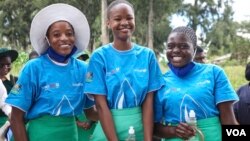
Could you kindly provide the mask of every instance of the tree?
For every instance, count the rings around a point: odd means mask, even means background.
[[[232,48],[232,55],[230,59],[232,60],[234,59],[240,61],[238,62],[245,65],[247,62],[250,55],[250,49],[249,51],[250,45],[250,22],[248,21],[243,21],[242,23],[238,24],[237,29],[237,37],[235,41],[234,48]]]
[[[179,13],[183,16],[185,16],[188,20],[188,25],[196,31],[197,31],[198,27],[205,33],[200,35],[200,40],[203,41],[204,41],[205,35],[211,28],[212,27],[214,22],[218,19],[220,15],[220,11],[222,8],[222,0],[194,0],[193,3],[186,3],[180,8]]]
[[[19,49],[17,48],[20,47],[24,50],[26,50],[30,43],[28,36],[29,35],[29,31],[31,20],[32,19],[31,15],[35,9],[35,8],[31,1],[20,0],[18,1],[7,0],[3,0],[1,1],[0,2],[0,21],[1,25],[0,30],[1,37],[0,39],[1,41],[15,49]]]
[[[148,38],[147,36],[148,42],[148,47],[152,49],[153,49],[153,23],[154,15],[153,4],[153,0],[149,0],[149,7],[148,22]]]
[[[133,40],[139,44],[153,48],[156,53],[162,52],[164,48],[164,43],[166,40],[168,34],[171,30],[171,28],[169,25],[170,22],[168,18],[170,15],[176,12],[178,8],[181,4],[182,0],[158,0],[150,1],[133,0],[132,2],[134,6],[135,11],[136,23],[136,30],[134,34]],[[152,47],[152,43],[153,41],[153,45]]]
[[[106,24],[107,18],[107,11],[106,13],[107,5],[107,0],[102,0],[101,3],[102,3],[101,6],[101,19],[102,17],[101,22],[101,30],[102,30],[101,34],[102,32],[101,36],[102,44],[106,44],[109,43],[109,37],[107,28]]]
[[[211,42],[209,49],[209,54],[212,55],[221,55],[225,54],[230,53],[235,46],[237,38],[236,34],[238,26],[237,23],[233,22],[233,13],[232,8],[230,5],[230,3],[224,3],[225,7],[223,13],[216,23],[215,21],[210,31],[208,32],[207,33],[207,37],[205,41],[206,43]]]

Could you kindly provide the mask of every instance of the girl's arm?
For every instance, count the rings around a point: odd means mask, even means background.
[[[11,125],[11,129],[13,133],[15,141],[28,141],[26,129],[25,127],[25,123],[24,118],[25,112],[24,112],[21,110],[15,107],[12,107],[12,109],[10,121]]]
[[[229,102],[225,102],[218,104],[218,108],[220,112],[220,116],[221,124],[224,125],[238,125],[238,123],[235,117],[233,109],[233,101],[227,101]]]
[[[100,122],[104,132],[108,141],[118,141],[118,140],[114,126],[114,124],[112,116],[109,108],[107,104],[106,96],[102,95],[94,95],[94,97],[96,104],[97,111]]]
[[[95,106],[92,107],[88,109],[85,109],[84,112],[87,118],[88,119],[93,121],[97,121],[98,119],[98,114]]]

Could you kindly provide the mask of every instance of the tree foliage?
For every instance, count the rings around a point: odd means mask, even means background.
[[[233,14],[232,7],[226,3],[225,6],[224,11],[221,17],[216,21],[211,29],[207,34],[206,43],[211,42],[210,47],[210,52],[208,53],[215,55],[220,55],[230,53],[236,42],[236,38],[237,38],[236,34],[237,30],[237,23],[233,22]]]
[[[30,43],[27,35],[29,32],[30,22],[32,18],[32,13],[34,12],[35,8],[32,2],[23,0],[11,1],[13,0],[1,0],[0,3],[0,25],[1,23],[0,32],[1,42],[3,42],[7,45],[12,47],[16,49],[21,46],[24,49],[26,49]]]
[[[212,27],[214,22],[219,18],[220,14],[220,10],[222,7],[222,0],[194,0],[194,2],[192,3],[184,3],[180,9],[179,10],[179,11],[183,17],[184,15],[188,20],[188,26],[192,27],[196,32],[199,27],[203,32],[201,33],[205,33],[209,31]],[[200,36],[200,40],[204,41],[205,36],[206,35],[202,34]]]
[[[163,51],[166,39],[171,30],[169,18],[174,14],[179,13],[187,18],[189,22],[188,25],[192,27],[194,30],[201,29],[202,33],[201,40],[205,44],[211,43],[209,49],[209,55],[221,55],[226,53],[235,52],[233,56],[237,56],[241,50],[246,50],[249,45],[249,39],[246,39],[237,35],[239,31],[249,33],[250,31],[250,26],[249,22],[243,23],[237,23],[233,22],[233,14],[231,0],[194,0],[194,4],[187,3],[183,3],[184,0],[153,0],[153,18],[152,22],[153,44],[154,50],[157,54]],[[91,35],[89,46],[90,52],[102,45],[101,36],[101,4],[100,0],[36,0],[0,0],[0,42],[1,46],[10,47],[14,48],[14,49],[27,51],[30,47],[29,30],[32,19],[37,12],[44,7],[53,3],[68,3],[80,9],[86,16],[90,25]],[[150,8],[149,0],[142,1],[140,0],[128,0],[134,5],[136,21],[136,30],[133,36],[132,40],[137,43],[148,47],[149,38],[148,36],[149,25],[148,21]],[[111,3],[114,0],[107,0],[107,4]],[[109,34],[110,41],[112,41],[112,34]]]

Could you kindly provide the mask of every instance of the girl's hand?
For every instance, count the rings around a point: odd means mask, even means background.
[[[80,121],[76,121],[78,127],[80,127],[84,129],[85,130],[86,130],[90,129],[92,125],[92,121],[83,121],[85,122]]]
[[[182,122],[175,128],[175,132],[176,136],[185,140],[189,139],[190,137],[195,136],[196,130],[191,126],[186,123],[182,123]]]

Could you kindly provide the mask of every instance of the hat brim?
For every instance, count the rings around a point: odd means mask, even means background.
[[[32,46],[39,54],[41,54],[45,52],[49,46],[46,40],[46,34],[49,27],[49,26],[55,22],[60,21],[66,21],[70,23],[73,26],[75,34],[75,45],[77,48],[77,53],[86,49],[88,45],[90,37],[90,30],[88,22],[85,16],[81,11],[71,5],[60,3],[57,4],[53,4],[46,7],[39,11],[33,19],[31,25],[30,34],[30,38]]]

